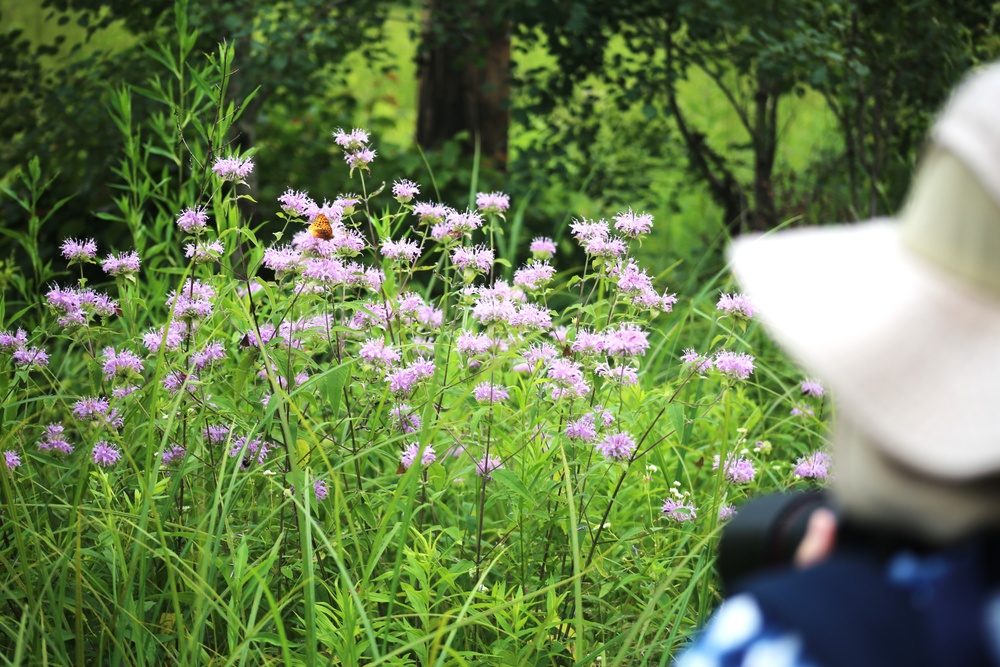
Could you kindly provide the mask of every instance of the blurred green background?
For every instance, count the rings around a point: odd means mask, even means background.
[[[235,75],[228,96],[236,101],[260,87],[236,127],[232,148],[255,155],[253,222],[267,225],[277,210],[276,199],[288,186],[330,200],[349,187],[331,141],[332,129],[357,126],[370,128],[379,156],[372,175],[376,181],[408,177],[422,184],[425,197],[465,206],[474,167],[479,190],[503,189],[522,210],[527,232],[561,238],[571,217],[608,217],[628,207],[653,212],[659,226],[642,251],[664,268],[676,262],[671,284],[719,270],[724,238],[742,230],[870,217],[895,210],[903,196],[930,118],[965,71],[996,56],[1000,47],[995,31],[1000,5],[947,0],[896,2],[872,0],[701,0],[656,0],[610,3],[599,0],[489,0],[408,2],[332,0],[137,2],[121,0],[0,0],[0,183],[10,186],[31,156],[39,155],[44,173],[58,175],[46,197],[73,197],[44,231],[49,257],[67,236],[94,236],[116,248],[130,247],[127,228],[102,223],[96,216],[113,209],[122,137],[105,108],[110,88],[133,86],[133,127],[153,143],[155,123],[171,123],[144,95],[159,77],[151,52],[172,48],[174,13],[182,10],[200,33],[199,49],[208,55],[222,39],[236,45]],[[0,202],[2,226],[11,230],[25,224],[25,215],[6,198]],[[0,257],[23,261],[13,240],[0,236]],[[155,163],[155,150],[148,169],[170,179],[171,165]]]

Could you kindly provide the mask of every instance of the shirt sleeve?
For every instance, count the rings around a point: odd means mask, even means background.
[[[820,667],[806,656],[800,636],[767,620],[753,597],[745,594],[729,598],[716,612],[703,632],[675,663],[675,667]]]

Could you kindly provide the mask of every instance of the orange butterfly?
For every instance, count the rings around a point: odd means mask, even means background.
[[[333,231],[328,219],[324,214],[320,213],[315,218],[309,227],[309,231],[313,237],[325,240],[331,240],[333,237]]]

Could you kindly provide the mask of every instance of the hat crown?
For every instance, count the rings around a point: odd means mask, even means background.
[[[1000,66],[991,66],[969,77],[951,97],[934,126],[931,135],[931,147],[921,164],[900,217],[902,239],[910,249],[960,278],[1000,297],[1000,191]]]
[[[967,76],[951,95],[933,126],[930,135],[933,143],[952,152],[966,164],[995,202],[1000,206],[1000,63],[995,63],[978,70]]]

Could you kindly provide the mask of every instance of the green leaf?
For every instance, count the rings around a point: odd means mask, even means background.
[[[339,412],[340,404],[343,392],[343,388],[350,374],[350,361],[327,371],[321,377],[320,389],[324,402],[329,408],[335,420]]]
[[[684,410],[683,406],[676,404],[670,404],[666,406],[666,411],[672,427],[677,435],[683,434],[685,423]]]
[[[534,498],[528,489],[517,475],[512,471],[504,469],[497,469],[491,473],[492,477],[503,487],[524,499],[530,507],[535,504]]]

